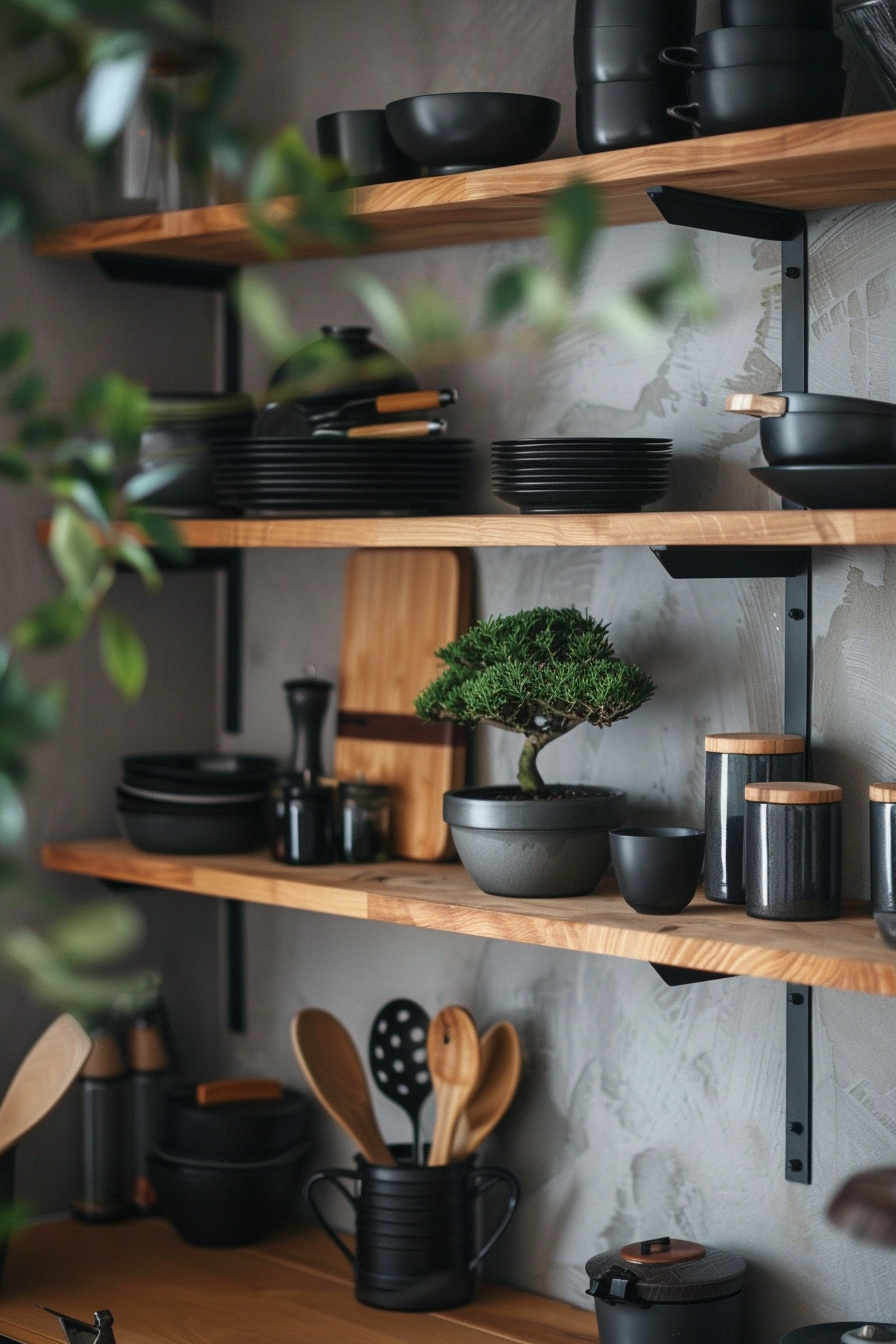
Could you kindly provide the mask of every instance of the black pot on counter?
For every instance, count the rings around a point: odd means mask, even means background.
[[[594,1256],[585,1267],[590,1279],[589,1293],[594,1297],[601,1344],[706,1344],[740,1344],[742,1336],[742,1300],[746,1263],[737,1255],[666,1237],[630,1245]]]

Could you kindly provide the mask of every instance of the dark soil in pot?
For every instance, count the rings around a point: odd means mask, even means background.
[[[627,796],[623,791],[587,786],[557,785],[536,797],[502,785],[458,790],[445,794],[443,814],[449,825],[460,859],[481,890],[494,895],[533,898],[580,896],[592,892],[610,866],[609,831],[622,824],[627,810]]]

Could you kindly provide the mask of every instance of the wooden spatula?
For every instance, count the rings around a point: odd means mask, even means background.
[[[92,1048],[91,1038],[73,1016],[66,1013],[57,1018],[36,1042],[19,1067],[0,1106],[0,1153],[5,1152],[17,1143],[53,1110],[77,1078]]]
[[[309,1084],[320,1103],[354,1141],[367,1161],[373,1165],[393,1166],[395,1161],[385,1144],[378,1126],[361,1060],[349,1033],[338,1019],[324,1010],[311,1008],[297,1012],[292,1023],[292,1042],[296,1056]]]
[[[458,1123],[478,1083],[481,1064],[480,1042],[473,1019],[465,1008],[452,1006],[442,1010],[431,1021],[427,1037],[427,1053],[429,1069],[436,1098],[436,1119],[428,1165],[432,1167],[446,1165],[451,1161],[451,1152]]]
[[[511,1022],[498,1022],[484,1034],[480,1042],[481,1056],[480,1076],[475,1090],[457,1125],[451,1151],[451,1162],[463,1161],[477,1150],[500,1121],[509,1107],[517,1090],[521,1069],[521,1049],[518,1035]]]

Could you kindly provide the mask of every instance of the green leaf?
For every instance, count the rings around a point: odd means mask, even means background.
[[[50,484],[53,493],[60,498],[70,499],[77,504],[86,516],[103,529],[109,527],[109,516],[93,486],[81,477],[57,472],[53,473]]]
[[[16,365],[22,362],[30,355],[32,348],[32,341],[29,333],[26,329],[19,327],[9,327],[0,332],[0,373],[6,373]]]
[[[33,929],[19,927],[7,934],[0,944],[5,961],[25,980],[36,997],[58,1008],[65,1008],[88,1020],[98,1020],[112,1016],[132,1017],[157,1003],[160,985],[158,975],[150,970],[117,976],[89,975],[79,970],[74,970],[61,960],[49,942]]]
[[[17,443],[24,448],[33,449],[44,449],[56,447],[65,437],[69,428],[66,418],[57,414],[50,413],[31,416],[20,424],[17,435]]]
[[[398,298],[379,278],[366,271],[355,271],[345,277],[345,287],[359,298],[383,333],[387,344],[401,350],[408,350],[413,345],[413,331],[409,320]]]
[[[115,961],[130,954],[141,943],[145,930],[144,921],[136,907],[125,901],[105,899],[82,905],[53,924],[46,932],[47,941],[62,961],[75,967],[94,967]]]
[[[82,128],[85,145],[94,150],[108,145],[118,137],[138,97],[149,68],[149,53],[141,50],[113,59],[99,61],[90,71],[78,104],[78,115]]]
[[[270,357],[276,362],[282,362],[291,356],[301,344],[301,338],[296,331],[280,298],[267,281],[250,272],[242,272],[233,289],[233,296],[241,316],[250,326]]]
[[[483,320],[487,326],[495,326],[522,312],[526,298],[526,283],[523,272],[526,268],[523,264],[503,269],[490,278],[486,289]]]
[[[139,472],[128,480],[120,492],[126,500],[136,502],[155,493],[183,475],[187,467],[173,464],[162,466]]]
[[[127,520],[140,527],[158,551],[173,564],[186,565],[191,557],[191,551],[183,544],[177,525],[168,518],[131,504],[127,510]]]
[[[102,549],[96,543],[92,530],[79,513],[72,506],[63,505],[55,510],[50,530],[49,550],[59,572],[69,588],[78,593],[85,593],[92,588],[104,560]]]
[[[408,293],[405,303],[405,310],[414,346],[418,347],[448,345],[459,341],[463,334],[464,324],[458,311],[452,302],[432,286],[422,285],[414,288]]]
[[[26,458],[15,450],[11,450],[0,454],[0,477],[18,484],[26,484],[31,482],[33,478],[33,472]]]
[[[11,781],[5,774],[0,773],[0,850],[18,850],[24,842],[27,826],[27,819],[23,802],[20,794]]]
[[[39,606],[17,623],[12,632],[12,640],[18,647],[45,650],[53,649],[75,642],[83,635],[89,623],[92,612],[91,605],[71,594],[66,593]]]
[[[149,417],[149,399],[145,388],[117,374],[107,374],[88,383],[80,392],[75,403],[76,413],[119,447],[136,448]]]
[[[29,413],[36,407],[46,394],[46,382],[42,374],[32,369],[22,375],[13,385],[7,394],[6,401],[6,408],[13,414]]]
[[[536,263],[522,263],[497,274],[492,280],[487,291],[484,318],[487,325],[496,326],[517,315],[524,316],[530,324],[552,334],[562,329],[570,316],[570,298],[567,289],[555,275]]]
[[[158,590],[162,581],[158,566],[149,551],[134,537],[126,533],[121,533],[116,544],[116,549],[119,559],[138,573],[142,577],[146,587],[151,590]]]
[[[119,690],[126,700],[135,701],[139,698],[145,685],[147,670],[146,656],[143,644],[139,636],[127,620],[113,609],[106,607],[99,614],[99,643],[102,662],[108,677]]]
[[[596,241],[596,235],[603,225],[603,199],[598,188],[583,181],[573,181],[553,194],[548,205],[545,221],[546,234],[553,245],[563,277],[570,286],[576,286],[581,282]]]

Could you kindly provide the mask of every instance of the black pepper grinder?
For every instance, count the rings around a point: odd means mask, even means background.
[[[291,768],[275,781],[272,791],[273,805],[273,855],[278,861],[295,866],[314,866],[332,863],[335,857],[335,794],[333,789],[322,784],[321,730],[334,684],[317,678],[314,666],[305,670],[311,675],[284,684],[294,732]]]

